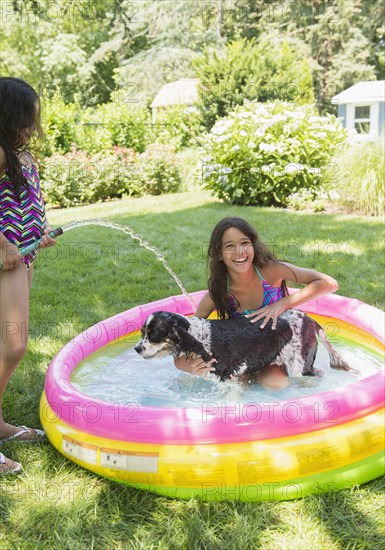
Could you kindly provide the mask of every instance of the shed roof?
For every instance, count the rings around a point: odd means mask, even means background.
[[[199,101],[198,89],[199,79],[195,78],[185,78],[163,85],[162,87],[155,97],[150,107],[161,107],[178,104],[191,105]]]
[[[337,104],[356,103],[368,101],[372,102],[375,101],[385,101],[385,79],[380,81],[366,81],[360,82],[352,86],[340,93],[332,97],[332,103]]]

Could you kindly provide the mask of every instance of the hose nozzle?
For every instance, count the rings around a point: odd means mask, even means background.
[[[49,233],[49,236],[52,238],[56,238],[58,236],[62,235],[64,231],[63,230],[60,226]]]

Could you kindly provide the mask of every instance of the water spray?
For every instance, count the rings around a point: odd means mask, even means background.
[[[63,233],[76,228],[91,225],[96,225],[115,229],[127,234],[133,239],[137,240],[140,246],[152,252],[156,256],[157,260],[161,262],[165,268],[174,280],[183,294],[190,300],[194,312],[196,307],[192,298],[186,290],[178,277],[169,265],[163,255],[159,253],[157,249],[151,245],[140,235],[134,232],[130,227],[118,224],[118,223],[102,219],[92,219],[88,220],[73,222],[58,228],[50,232],[49,235],[51,238],[55,238]],[[21,256],[24,256],[39,247],[41,240],[40,239],[28,246],[20,249]],[[2,261],[0,263],[0,270],[3,266]]]

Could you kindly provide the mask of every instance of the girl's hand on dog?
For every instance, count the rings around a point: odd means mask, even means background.
[[[199,357],[195,359],[188,358],[184,357],[179,357],[174,360],[175,365],[178,369],[188,373],[200,376],[204,376],[211,372],[215,372],[215,368],[213,365],[216,361],[213,357],[207,364],[203,359]]]
[[[251,323],[255,323],[261,319],[265,319],[260,326],[262,330],[271,320],[272,322],[271,329],[274,330],[276,329],[277,321],[278,317],[288,309],[288,307],[285,303],[285,299],[283,298],[274,303],[259,309],[255,312],[249,314],[244,317],[251,319]]]

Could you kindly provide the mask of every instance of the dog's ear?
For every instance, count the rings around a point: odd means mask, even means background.
[[[192,353],[194,353],[198,355],[206,362],[210,361],[212,357],[207,353],[203,346],[201,342],[200,342],[194,337],[183,327],[179,332],[180,344],[177,346],[180,347],[180,352],[185,352],[187,356]]]

